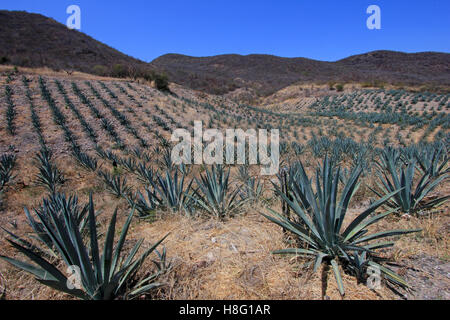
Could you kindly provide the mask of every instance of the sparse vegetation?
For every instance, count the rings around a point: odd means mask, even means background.
[[[206,168],[205,175],[201,175],[200,179],[195,178],[199,189],[195,189],[195,201],[199,207],[210,215],[217,218],[222,219],[232,216],[239,211],[247,199],[240,199],[238,196],[240,192],[240,187],[232,191],[229,179],[230,175],[230,170],[223,169],[223,166],[218,165],[216,166],[212,166],[211,170],[207,169]]]
[[[46,260],[45,256],[24,245],[27,241],[20,238],[8,241],[17,251],[23,254],[33,261],[35,265],[4,256],[0,257],[16,267],[34,275],[40,283],[78,298],[86,300],[109,300],[117,298],[125,298],[129,299],[145,293],[159,285],[154,281],[158,275],[159,271],[142,279],[137,278],[137,273],[141,267],[143,262],[165,238],[158,241],[136,259],[136,254],[142,244],[142,240],[137,242],[129,254],[125,256],[124,247],[125,241],[133,215],[132,210],[120,233],[120,239],[114,247],[114,239],[117,215],[117,209],[111,219],[106,236],[103,253],[100,255],[93,199],[91,194],[89,201],[88,213],[89,235],[89,249],[84,242],[75,219],[76,214],[71,206],[62,206],[60,211],[48,210],[44,212],[36,212],[46,237],[44,243],[50,250],[54,249],[57,256],[63,263],[80,277],[78,281],[73,281],[59,270],[57,263]],[[30,223],[34,224],[36,222],[30,219]],[[38,251],[43,253],[45,248]],[[37,236],[42,236],[37,232]]]
[[[415,265],[418,254],[445,259],[448,254],[448,239],[445,227],[448,223],[448,144],[449,140],[448,93],[416,92],[388,87],[359,89],[359,85],[346,82],[344,91],[330,90],[327,83],[296,87],[295,91],[280,92],[274,103],[262,98],[259,106],[240,103],[226,97],[200,93],[172,84],[171,95],[156,89],[147,82],[79,75],[35,75],[21,70],[22,77],[10,73],[1,75],[11,90],[14,112],[15,137],[8,133],[8,120],[4,118],[2,154],[0,165],[2,204],[0,210],[6,231],[0,234],[0,241],[8,238],[16,244],[2,246],[2,255],[13,258],[16,265],[45,270],[35,259],[39,256],[62,273],[66,260],[49,235],[65,230],[74,237],[78,231],[82,239],[75,246],[88,252],[84,267],[98,270],[93,253],[89,193],[95,194],[98,218],[95,222],[98,242],[114,243],[108,235],[108,221],[113,215],[117,225],[128,225],[128,236],[120,255],[124,263],[129,251],[141,267],[121,285],[109,279],[92,280],[86,272],[80,291],[57,291],[66,274],[56,279],[37,276],[40,282],[17,274],[4,264],[9,285],[5,298],[45,298],[51,296],[66,299],[68,294],[84,299],[179,298],[227,298],[214,288],[229,286],[236,297],[267,298],[321,298],[313,292],[323,283],[329,286],[322,293],[336,299],[342,292],[352,300],[361,292],[372,299],[397,297],[389,287],[403,293],[419,287],[408,266]],[[279,176],[260,177],[260,166],[249,164],[249,154],[242,165],[179,165],[172,160],[170,134],[177,128],[187,128],[192,135],[195,120],[212,129],[280,129],[280,172]],[[141,252],[146,250],[145,242],[163,238],[170,231],[174,231],[166,252],[178,256],[176,265],[167,260],[165,249],[155,251],[155,260],[139,259],[133,248],[142,244]],[[380,268],[383,286],[375,291],[364,288],[371,267]],[[140,282],[147,290],[157,285],[155,275],[162,276],[169,270],[167,286],[151,293],[137,290]],[[109,283],[115,288],[112,293],[94,292],[92,287]],[[273,259],[273,252],[294,253],[294,259]],[[135,210],[134,218],[114,213],[117,206],[119,212]],[[37,290],[17,290],[17,280]],[[21,226],[17,215],[24,215],[30,226]],[[303,265],[322,271],[322,276],[309,272]],[[204,281],[205,286],[200,293],[195,281]],[[17,257],[20,252],[28,254],[26,262]],[[326,281],[328,273],[338,281]],[[74,225],[68,224],[69,215],[73,215]],[[22,206],[34,207],[24,214]],[[153,82],[157,75],[149,74],[148,79]],[[276,224],[261,216],[261,211]],[[3,111],[8,108],[5,95]],[[335,89],[341,80],[333,81]]]
[[[275,191],[287,204],[295,215],[291,219],[270,209],[271,215],[263,214],[266,218],[279,225],[294,235],[298,247],[274,251],[278,254],[284,254],[305,255],[314,258],[314,272],[323,263],[331,265],[341,295],[345,295],[339,264],[344,268],[349,268],[359,270],[358,274],[361,278],[367,275],[365,269],[369,266],[377,267],[391,281],[407,288],[407,283],[393,271],[377,263],[383,259],[375,254],[375,250],[392,246],[393,242],[371,242],[371,241],[418,231],[420,230],[389,230],[371,234],[368,233],[368,227],[386,217],[391,211],[375,215],[375,210],[401,191],[397,190],[376,201],[372,205],[357,216],[344,228],[343,225],[352,197],[359,186],[358,182],[363,169],[359,166],[354,168],[346,182],[340,189],[339,185],[341,183],[340,168],[335,168],[329,159],[325,158],[322,168],[316,169],[315,182],[315,193],[313,190],[311,180],[307,175],[301,163],[299,165],[299,174],[293,177],[297,181],[297,187],[288,195],[275,185]],[[361,258],[365,259],[364,266],[360,263]],[[339,189],[343,192],[338,196]]]

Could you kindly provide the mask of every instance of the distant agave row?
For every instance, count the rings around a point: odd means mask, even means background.
[[[66,142],[70,143],[72,150],[75,151],[81,149],[77,143],[76,138],[72,131],[69,128],[67,124],[67,120],[64,114],[60,110],[47,87],[45,80],[41,77],[39,77],[39,84],[41,92],[41,95],[44,101],[46,101],[52,113],[53,119],[55,123],[63,130],[65,139]]]
[[[32,94],[29,88],[28,82],[30,81],[24,75],[22,78],[22,82],[26,90],[26,96],[28,101],[31,114],[31,119],[34,130],[38,136],[41,149],[47,149],[46,143],[43,135],[42,126],[40,119],[36,111],[36,108],[33,101]]]
[[[55,80],[55,83],[59,92],[63,97],[66,105],[72,112],[78,120],[86,134],[94,144],[97,144],[97,136],[94,130],[84,118],[84,117],[80,112],[78,109],[72,102],[68,96],[66,91],[61,83],[57,80]]]
[[[12,135],[15,135],[16,131],[16,127],[14,122],[16,114],[15,107],[15,106],[12,100],[12,95],[13,93],[11,87],[7,85],[6,87],[5,85],[5,94],[7,107],[6,114],[7,128],[8,132]]]
[[[78,97],[83,104],[87,106],[93,116],[101,121],[101,126],[108,134],[113,140],[119,148],[124,149],[124,143],[120,138],[112,122],[106,118],[104,116],[83,93],[76,84],[75,82],[72,82],[72,90]]]
[[[96,98],[101,101],[104,106],[111,111],[112,115],[125,127],[125,129],[139,141],[142,147],[146,147],[148,146],[148,142],[144,139],[142,138],[126,116],[120,111],[112,105],[105,99],[100,94],[90,82],[86,82],[86,83],[89,87]]]

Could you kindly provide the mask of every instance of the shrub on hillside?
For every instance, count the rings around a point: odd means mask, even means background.
[[[112,70],[111,74],[113,77],[124,78],[126,77],[128,73],[126,69],[123,65],[119,64],[115,64],[112,69]]]
[[[6,64],[11,61],[10,60],[8,57],[4,56],[3,56],[1,57],[0,58],[0,64]]]
[[[168,83],[169,85],[168,79],[166,75],[162,75],[158,74],[155,77],[155,85],[158,90],[165,91],[169,91],[169,90]]]
[[[106,67],[102,65],[95,65],[92,70],[92,72],[96,75],[103,76],[107,75],[108,71],[107,67]]]

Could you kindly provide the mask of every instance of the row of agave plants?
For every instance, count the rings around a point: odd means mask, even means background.
[[[5,96],[7,107],[5,117],[7,124],[7,130],[10,135],[15,135],[16,131],[15,118],[17,114],[14,103],[13,104],[12,98],[13,92],[10,86],[6,85],[5,88]]]
[[[199,178],[195,177],[188,181],[189,169],[184,166],[177,166],[167,169],[160,173],[142,164],[136,169],[128,160],[123,160],[119,163],[130,171],[135,169],[139,179],[146,185],[143,192],[139,191],[133,193],[127,182],[126,177],[105,171],[99,170],[98,174],[103,180],[108,190],[116,196],[125,198],[138,211],[141,218],[154,218],[156,211],[185,214],[190,216],[206,214],[223,220],[240,212],[246,202],[259,200],[263,194],[262,183],[256,178],[251,178],[242,186],[235,188],[230,180],[230,171],[219,165],[207,168]]]
[[[230,171],[221,166],[206,168],[205,173],[185,184],[190,168],[173,166],[167,160],[165,172],[159,173],[142,164],[136,165],[129,159],[117,159],[98,148],[99,155],[107,158],[131,171],[136,171],[146,186],[144,192],[132,193],[124,177],[98,170],[108,189],[116,195],[125,197],[130,203],[131,211],[120,235],[119,241],[114,245],[117,211],[113,215],[106,234],[103,252],[99,250],[97,222],[92,194],[87,205],[80,206],[76,197],[58,193],[58,186],[65,180],[53,162],[51,153],[45,146],[45,141],[41,139],[41,150],[37,157],[40,169],[35,182],[46,187],[50,193],[32,213],[26,208],[25,213],[39,243],[18,236],[9,231],[11,245],[30,259],[35,265],[7,257],[1,257],[17,267],[33,274],[41,283],[83,299],[134,298],[159,285],[156,281],[157,277],[171,268],[165,253],[155,250],[163,238],[137,258],[137,253],[142,243],[141,239],[127,256],[123,248],[127,233],[135,210],[142,218],[151,215],[157,210],[188,213],[201,212],[222,219],[240,212],[246,203],[259,199],[263,193],[262,183],[256,178],[250,176],[246,166],[239,167],[239,176],[243,183],[241,187],[233,188],[230,180]],[[376,164],[378,183],[372,190],[380,197],[343,229],[343,223],[353,196],[359,187],[364,165],[357,161],[351,171],[342,170],[326,154],[322,166],[317,167],[314,184],[300,161],[293,163],[284,178],[280,175],[280,185],[274,184],[274,192],[283,202],[283,212],[279,213],[271,209],[264,216],[296,237],[295,248],[280,250],[275,253],[303,255],[313,258],[315,271],[323,263],[332,265],[340,292],[345,294],[339,266],[360,278],[367,276],[367,266],[374,266],[380,269],[388,280],[401,286],[408,286],[405,281],[382,263],[384,259],[377,255],[377,250],[392,246],[393,242],[373,242],[383,238],[410,233],[419,230],[391,230],[370,234],[367,228],[393,213],[416,214],[443,204],[449,196],[427,201],[426,197],[449,175],[447,151],[443,145],[437,148],[384,149]],[[65,124],[65,119],[59,111],[45,86],[45,82],[40,79],[41,93],[51,108],[56,123],[62,127],[66,137],[75,151],[79,148],[72,134]],[[11,180],[15,160],[10,156],[3,156],[0,163],[1,189]],[[154,251],[159,259],[155,263],[158,271],[139,278],[138,273],[144,261]],[[77,266],[80,272],[80,283],[76,286],[69,286],[69,278],[60,271],[61,262],[69,268]],[[92,130],[79,114],[60,85],[56,83],[68,106],[79,120],[88,135]],[[83,158],[80,151],[78,161],[94,172],[98,165],[89,157]],[[40,124],[37,117],[32,117],[33,125],[41,137]],[[353,144],[342,144],[342,149],[348,151],[354,148]],[[387,207],[388,212],[376,214],[376,210],[382,206]],[[117,110],[114,114],[126,124],[127,120]],[[34,107],[29,96],[31,111]],[[95,135],[90,136],[95,143]]]
[[[302,163],[296,161],[278,175],[280,185],[274,185],[275,193],[283,200],[282,213],[269,209],[270,214],[263,214],[269,219],[293,235],[295,247],[276,251],[277,254],[292,254],[314,258],[313,270],[317,270],[322,263],[331,264],[341,295],[345,293],[339,266],[344,270],[354,275],[361,281],[367,278],[368,267],[377,267],[387,280],[402,287],[408,288],[406,281],[381,262],[387,260],[378,255],[376,250],[394,246],[392,241],[378,241],[386,238],[421,231],[419,230],[386,230],[371,234],[368,227],[393,214],[416,215],[427,213],[445,203],[450,196],[427,198],[438,185],[449,179],[448,154],[443,144],[436,148],[420,149],[414,147],[402,152],[398,149],[385,148],[376,162],[377,187],[370,188],[378,198],[365,210],[357,216],[344,228],[343,223],[352,198],[361,184],[360,179],[364,173],[363,166],[360,162],[351,170],[343,170],[326,155],[322,166],[317,167],[314,177],[309,177]],[[383,213],[376,213],[377,209],[382,207],[387,210]]]
[[[129,214],[120,232],[119,240],[115,242],[117,219],[118,213],[116,209],[111,219],[105,235],[98,231],[99,225],[95,218],[101,213],[95,210],[92,192],[87,204],[81,204],[76,195],[69,195],[60,192],[60,187],[66,179],[55,164],[51,151],[47,149],[44,142],[35,158],[38,171],[34,178],[35,185],[44,187],[48,191],[48,195],[43,197],[41,204],[32,210],[24,208],[28,223],[34,233],[28,237],[22,237],[2,227],[11,238],[7,240],[15,250],[28,258],[32,263],[5,256],[0,256],[4,260],[16,267],[34,275],[37,281],[47,286],[80,299],[90,300],[131,299],[148,294],[154,289],[162,285],[158,280],[160,276],[168,272],[173,267],[172,262],[168,260],[165,248],[160,251],[156,248],[163,242],[167,235],[146,249],[142,249],[143,239],[138,240],[131,250],[125,250],[125,242],[132,219],[135,215],[135,207],[131,206]],[[1,191],[14,178],[12,171],[16,162],[14,156],[6,154],[0,158]],[[156,257],[151,260],[155,267],[142,271],[144,263],[153,252]],[[99,240],[104,238],[103,250],[100,249]],[[92,170],[96,168],[85,168]]]
[[[410,157],[393,148],[387,148],[383,151],[377,164],[378,186],[371,189],[380,197],[365,210],[344,227],[344,221],[353,196],[361,184],[360,179],[364,171],[362,165],[358,163],[351,171],[343,170],[326,156],[321,166],[317,167],[314,177],[309,177],[302,163],[295,162],[279,174],[280,184],[273,184],[275,194],[282,200],[283,208],[281,213],[268,209],[269,213],[262,215],[294,235],[294,248],[278,250],[276,254],[294,254],[314,258],[313,269],[317,270],[322,263],[332,266],[341,295],[345,293],[340,269],[350,273],[362,280],[367,276],[367,267],[376,267],[382,272],[387,280],[400,286],[408,287],[406,281],[385,265],[385,259],[377,254],[377,250],[393,246],[393,241],[379,241],[389,237],[412,233],[420,230],[389,230],[373,233],[369,233],[369,227],[390,215],[400,212],[414,214],[443,204],[450,196],[426,201],[425,197],[449,176],[447,149],[442,146],[428,154],[411,151]],[[162,240],[139,258],[134,259],[141,242],[126,259],[119,259],[133,212],[129,217],[123,228],[119,242],[114,253],[113,239],[116,217],[114,212],[106,237],[103,255],[99,255],[94,206],[91,195],[89,204],[80,209],[77,198],[58,194],[54,188],[49,188],[51,194],[35,212],[39,222],[26,210],[29,223],[46,249],[42,249],[11,233],[11,244],[35,263],[39,267],[6,257],[1,257],[16,266],[35,275],[41,283],[84,299],[101,299],[121,297],[130,298],[148,291],[158,285],[154,280],[171,266],[166,262],[165,253],[156,252],[161,261],[157,263],[157,272],[140,281],[136,280],[136,275],[142,262]],[[192,214],[195,208],[221,219],[237,213],[247,201],[256,199],[262,195],[262,186],[258,180],[250,176],[247,165],[239,167],[239,176],[245,185],[232,189],[230,182],[230,171],[221,166],[213,166],[198,178],[194,177],[186,186],[185,181],[189,169],[182,167],[169,168],[161,175],[150,168],[141,166],[138,170],[142,179],[148,185],[145,189],[146,196],[139,192],[133,196],[128,188],[123,191],[124,180],[99,170],[110,190],[119,190],[130,203],[132,212],[137,210],[140,216],[146,216],[159,209]],[[56,256],[63,260],[67,266],[81,266],[81,286],[74,290],[64,285],[68,280],[49,259]],[[387,207],[387,212],[376,213],[380,207]],[[132,164],[119,160],[123,165],[134,168]],[[85,237],[89,240],[90,250],[84,242]],[[123,265],[117,261],[125,261]]]

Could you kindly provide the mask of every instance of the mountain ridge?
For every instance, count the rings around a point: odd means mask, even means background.
[[[68,29],[65,25],[43,15],[21,11],[12,11],[0,10],[0,60],[19,66],[32,67],[47,67],[58,70],[67,69],[100,75],[127,76],[131,77],[155,72],[167,74],[170,81],[189,88],[209,93],[222,95],[238,90],[250,92],[249,97],[261,97],[268,96],[288,86],[299,83],[323,83],[352,82],[391,83],[411,85],[450,86],[450,53],[432,52],[407,53],[396,51],[380,50],[351,56],[335,61],[323,61],[300,57],[292,57],[286,58],[268,54],[226,54],[202,57],[193,57],[175,53],[165,54],[148,63],[127,55],[81,32]]]
[[[64,25],[53,19],[40,14],[17,11],[0,10],[0,56],[12,64],[27,67],[49,67],[53,69],[69,69],[89,73],[98,73],[104,69],[103,73],[112,72],[114,65],[122,65],[134,69],[149,71],[153,70],[151,66],[145,62],[125,54],[97,40],[90,36],[76,30],[70,30]]]
[[[296,58],[286,58],[264,54],[255,54],[245,55],[231,54],[203,57],[194,57],[177,54],[168,54],[157,58],[150,63],[155,67],[166,72],[173,81],[197,90],[202,90],[212,93],[224,94],[238,88],[247,87],[254,89],[262,95],[269,95],[289,85],[299,82],[375,82],[402,83],[414,85],[426,84],[443,85],[450,85],[450,54],[437,52],[406,53],[397,51],[379,50],[366,53],[353,55],[349,57],[335,61],[323,61],[300,57]]]

